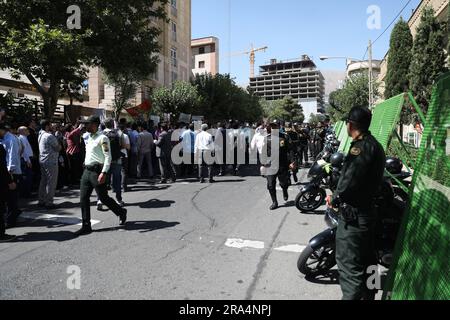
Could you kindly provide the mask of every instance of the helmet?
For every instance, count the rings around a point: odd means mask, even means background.
[[[344,160],[344,156],[345,157],[343,153],[342,153],[339,152],[332,155],[330,161],[331,165],[335,168],[341,168],[343,164]]]
[[[392,157],[388,157],[390,158],[387,158],[385,167],[388,172],[392,174],[401,174],[403,168],[403,164],[401,160],[397,158]]]

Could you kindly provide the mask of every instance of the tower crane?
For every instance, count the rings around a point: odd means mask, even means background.
[[[231,55],[232,56],[249,55],[250,61],[250,76],[252,79],[255,75],[255,62],[256,52],[262,51],[265,52],[268,48],[267,46],[258,48],[254,48],[253,43],[250,50],[245,52],[236,53]]]

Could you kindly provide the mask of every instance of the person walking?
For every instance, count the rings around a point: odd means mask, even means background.
[[[372,118],[371,111],[367,108],[354,107],[350,112],[346,120],[348,135],[353,139],[349,153],[344,162],[337,188],[333,196],[327,197],[327,205],[331,208],[339,208],[341,218],[336,234],[336,259],[338,267],[340,283],[343,294],[343,300],[374,300],[376,292],[367,288],[367,280],[369,276],[367,272],[368,266],[377,265],[375,242],[375,233],[377,218],[375,207],[375,198],[382,186],[386,157],[383,147],[371,134],[369,130]]]
[[[213,164],[214,160],[212,154],[214,151],[214,144],[212,135],[208,131],[208,125],[204,123],[201,127],[201,131],[196,137],[194,149],[195,151],[195,156],[198,162],[199,179],[200,183],[205,183],[204,169],[207,168],[207,176],[209,179],[209,183],[214,183],[213,174]]]
[[[100,121],[99,117],[92,116],[87,120],[83,122],[89,135],[86,146],[86,156],[84,162],[84,170],[80,184],[80,201],[82,216],[82,228],[74,234],[78,237],[92,233],[90,206],[90,198],[93,191],[95,189],[99,199],[105,205],[119,218],[119,222],[121,226],[125,225],[127,220],[127,209],[121,208],[119,204],[110,197],[109,198],[106,182],[108,173],[109,173],[112,160],[110,142],[107,136],[99,132]]]
[[[39,144],[39,158],[41,170],[41,177],[39,189],[39,200],[38,205],[47,209],[53,209],[57,206],[54,205],[54,197],[58,181],[59,163],[59,153],[61,149],[61,145],[57,138],[52,134],[52,124],[47,120],[43,120],[40,124],[42,129],[40,131],[38,140]]]

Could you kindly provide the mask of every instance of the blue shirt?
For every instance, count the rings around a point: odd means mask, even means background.
[[[128,135],[129,135],[130,140],[130,144],[131,152],[134,153],[138,153],[138,148],[137,146],[139,134],[136,130],[131,130]]]
[[[21,145],[19,139],[15,136],[9,132],[7,132],[3,139],[2,139],[0,143],[2,144],[6,151],[6,162],[8,171],[15,175],[22,175],[21,166]]]

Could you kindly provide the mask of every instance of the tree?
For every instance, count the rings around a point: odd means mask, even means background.
[[[81,11],[81,28],[68,29],[68,19],[67,10],[74,2],[70,0],[25,0],[21,1],[0,1],[0,68],[10,69],[13,76],[25,75],[42,96],[44,107],[44,118],[52,118],[64,84],[80,85],[87,77],[88,66],[103,66],[110,75],[110,79],[119,74],[129,77],[128,63],[137,57],[137,51],[146,48],[150,50],[139,52],[143,57],[139,61],[143,61],[155,52],[155,43],[158,33],[151,20],[165,17],[163,6],[168,0],[132,0],[128,1],[110,0],[86,0],[79,4]],[[123,61],[129,52],[127,63]],[[148,68],[142,67],[147,72]]]
[[[408,23],[401,19],[395,26],[391,34],[386,81],[385,99],[388,99],[392,97],[408,91],[409,85],[409,80],[408,75],[412,57],[413,36],[412,35]]]
[[[353,107],[368,107],[369,95],[369,80],[367,71],[353,75],[348,79],[346,81],[343,88],[331,93],[330,96],[330,105],[327,111],[334,122],[338,121],[345,117]],[[378,89],[379,85],[375,82],[374,87],[374,95],[378,96]]]
[[[426,7],[423,12],[420,23],[417,29],[417,35],[414,42],[413,49],[413,55],[410,70],[410,87],[418,104],[425,114],[427,113],[431,97],[432,87],[439,76],[446,71],[445,63],[446,59],[446,55],[444,51],[445,28],[443,23],[438,22],[435,16],[435,12],[432,8]],[[415,116],[416,122],[420,121],[419,117]]]
[[[297,104],[291,96],[286,96],[282,101],[282,107],[286,113],[287,117],[283,120],[291,122],[295,122],[302,123],[304,122],[305,118],[302,107]]]
[[[449,66],[450,64],[450,3],[448,6],[448,10],[447,27],[447,50],[448,60]]]
[[[161,116],[165,113],[170,114],[176,119],[178,119],[181,113],[192,114],[199,110],[200,98],[197,88],[188,82],[178,81],[173,84],[172,88],[163,87],[155,89],[152,95],[152,99],[154,106],[154,112]]]
[[[192,84],[197,87],[201,101],[197,112],[201,115],[207,117],[209,121],[214,122],[232,119],[242,121],[255,121],[263,116],[263,111],[258,97],[248,92],[242,88],[236,85],[229,75],[218,74],[216,75],[207,74],[198,75],[192,80]]]

